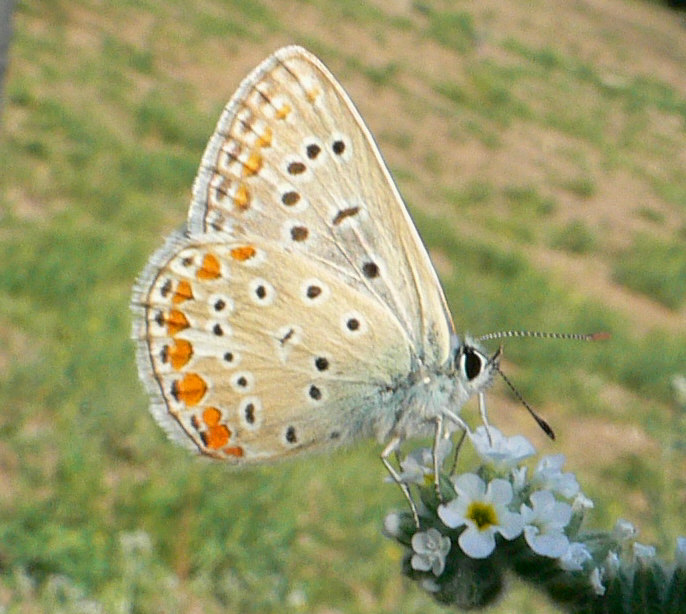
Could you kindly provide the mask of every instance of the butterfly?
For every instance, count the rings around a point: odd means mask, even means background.
[[[478,396],[484,421],[483,393],[498,369],[499,352],[490,357],[473,339],[458,337],[435,269],[368,128],[341,85],[315,56],[299,46],[288,46],[268,57],[244,80],[224,110],[202,158],[185,227],[171,235],[149,261],[134,287],[132,303],[138,369],[151,399],[151,413],[174,440],[203,455],[236,464],[259,463],[346,444],[364,437],[374,437],[386,445],[381,456],[392,475],[398,478],[388,458],[406,438],[433,434],[436,441],[457,429],[468,429],[458,413],[471,396]]]

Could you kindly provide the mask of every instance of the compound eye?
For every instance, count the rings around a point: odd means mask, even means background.
[[[468,380],[471,381],[477,377],[481,373],[483,364],[482,365],[482,360],[478,354],[471,348],[465,348],[463,358],[462,366]]]

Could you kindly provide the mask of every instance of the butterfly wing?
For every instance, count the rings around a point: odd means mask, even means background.
[[[234,462],[257,462],[349,441],[361,435],[373,435],[390,411],[385,398],[410,371],[411,357],[401,328],[379,301],[342,282],[333,268],[311,260],[298,251],[284,251],[282,244],[261,237],[239,243],[222,234],[210,233],[188,237],[180,233],[174,236],[154,255],[136,285],[133,299],[139,370],[153,400],[152,413],[175,440],[206,455]]]
[[[225,109],[204,154],[194,188],[187,226],[192,233],[223,231],[238,239],[252,235],[272,241],[285,252],[302,254],[309,261],[326,267],[341,285],[348,285],[385,306],[416,360],[428,365],[442,365],[449,357],[452,324],[441,287],[427,253],[367,127],[344,90],[318,59],[300,47],[285,47],[268,58],[245,79]]]

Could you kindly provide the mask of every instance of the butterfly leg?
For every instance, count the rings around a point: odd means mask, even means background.
[[[483,393],[479,393],[478,397],[479,405],[479,412],[483,423],[486,429],[487,436],[489,441],[489,445],[493,446],[492,445],[492,440],[490,430],[490,425],[488,419],[487,410],[485,400],[485,396]]]
[[[461,435],[459,440],[456,444],[452,463],[449,474],[452,477],[455,473],[460,450],[465,439],[467,434],[467,430],[461,430]]]
[[[443,437],[443,423],[444,419],[442,415],[438,415],[436,418],[436,425],[432,453],[434,480],[434,485],[437,497],[440,503],[445,503],[440,489],[440,471],[438,454],[440,442]]]
[[[420,525],[418,513],[416,505],[412,497],[408,486],[401,478],[397,471],[388,459],[391,454],[397,451],[398,447],[402,441],[400,437],[394,437],[388,444],[381,453],[381,459],[388,472],[401,489],[410,506],[411,511],[416,528],[419,529]]]

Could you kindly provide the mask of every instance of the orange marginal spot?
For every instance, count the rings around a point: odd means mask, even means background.
[[[210,253],[204,255],[201,267],[197,271],[196,275],[198,279],[208,280],[217,279],[221,275],[220,263],[217,257]]]
[[[280,120],[284,119],[290,114],[292,110],[291,106],[285,103],[277,110],[276,114],[276,118]]]
[[[209,407],[204,410],[202,416],[203,420],[208,427],[217,426],[221,418],[221,414],[220,410],[214,407]]]
[[[207,391],[207,384],[200,376],[194,373],[189,373],[180,380],[175,382],[174,391],[174,395],[177,400],[183,402],[188,406],[193,406],[198,404],[204,396]]]
[[[266,126],[263,132],[259,137],[257,143],[258,147],[270,147],[272,142],[272,131],[270,127]]]
[[[242,247],[233,248],[231,251],[231,255],[233,259],[240,261],[244,261],[249,259],[255,256],[256,252],[255,248],[251,246],[240,246]]]
[[[179,370],[189,362],[193,354],[193,349],[191,343],[186,340],[180,339],[174,339],[174,346],[168,349],[167,356],[170,361],[172,366],[175,370]]]
[[[243,172],[244,176],[254,175],[258,173],[262,166],[263,160],[261,154],[256,151],[253,151],[248,158],[244,164]]]
[[[244,451],[242,447],[238,446],[233,446],[229,447],[222,448],[224,453],[230,456],[234,456],[239,458],[244,456]]]
[[[169,335],[173,337],[175,335],[179,332],[189,327],[190,325],[187,319],[183,313],[175,309],[172,309],[166,319],[166,322]]]
[[[228,428],[224,425],[217,425],[209,428],[203,435],[203,440],[206,446],[212,449],[218,449],[224,446],[229,442],[230,432]]]
[[[193,298],[192,288],[189,282],[185,280],[181,280],[178,285],[175,293],[172,298],[172,303],[177,304]]]
[[[306,91],[306,96],[308,100],[310,103],[314,103],[321,93],[320,89],[316,87],[314,87]]]
[[[204,421],[208,428],[201,436],[206,446],[212,449],[218,449],[226,445],[229,441],[231,434],[230,429],[226,426],[219,423],[221,416],[220,410],[214,407],[208,407],[203,412],[202,416]]]
[[[244,184],[241,184],[236,191],[234,198],[234,203],[238,209],[245,211],[249,208],[250,197],[249,192],[247,188]]]

